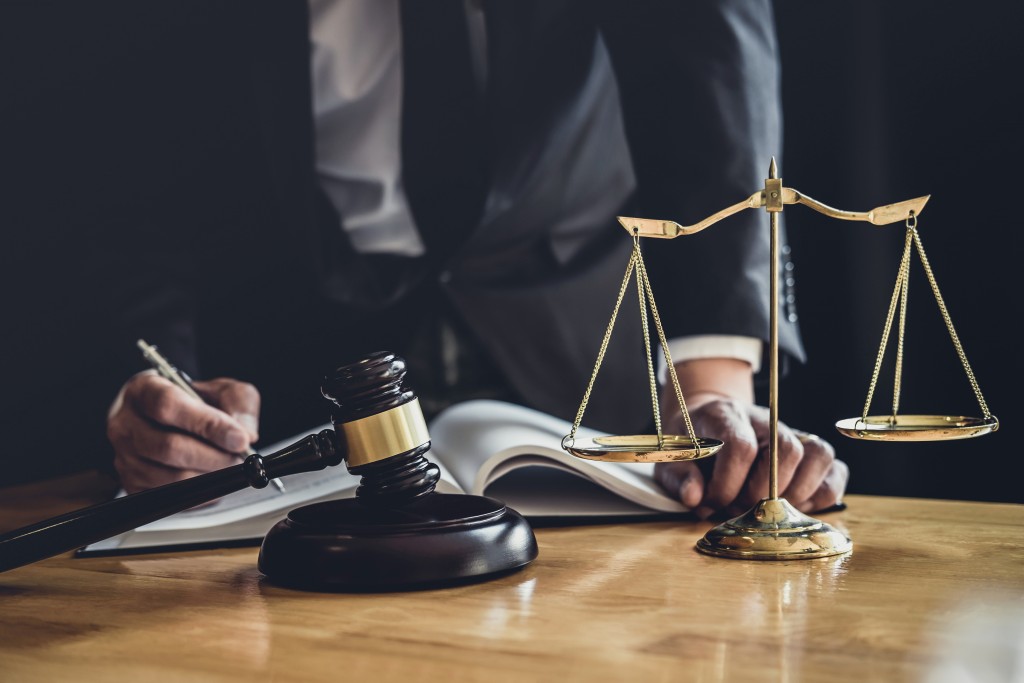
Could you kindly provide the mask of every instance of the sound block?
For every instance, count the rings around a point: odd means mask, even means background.
[[[269,531],[263,542],[258,561],[259,570],[273,583],[288,587],[328,591],[385,591],[418,589],[470,581],[521,568],[537,557],[538,549],[531,527],[521,515],[495,500],[480,496],[431,493],[395,508],[372,507],[352,498],[298,507]]]

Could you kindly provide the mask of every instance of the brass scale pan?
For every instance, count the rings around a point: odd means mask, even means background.
[[[942,415],[886,415],[884,416],[869,416],[865,419],[860,417],[841,420],[836,423],[836,427],[840,433],[850,438],[874,441],[938,441],[971,438],[998,431],[999,421],[994,415],[988,418]]]
[[[721,449],[724,444],[721,440],[702,437],[698,437],[695,442],[688,437],[677,435],[663,435],[660,444],[657,434],[617,435],[571,440],[563,440],[563,448],[572,455],[584,459],[608,462],[651,463],[695,460],[713,455]]]

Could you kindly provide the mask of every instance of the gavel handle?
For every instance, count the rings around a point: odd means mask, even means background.
[[[46,520],[0,536],[0,573],[123,533],[157,520],[248,487],[263,488],[274,478],[296,473],[321,469],[341,462],[342,457],[334,445],[334,431],[324,430],[318,434],[309,436],[284,449],[267,456],[252,454],[241,464],[133,494]]]

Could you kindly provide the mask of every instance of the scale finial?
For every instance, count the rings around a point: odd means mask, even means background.
[[[774,155],[771,158],[769,169],[768,177],[774,179],[778,177],[777,170],[777,164]]]

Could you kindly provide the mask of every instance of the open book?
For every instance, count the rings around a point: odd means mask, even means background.
[[[614,517],[687,512],[687,508],[665,494],[653,480],[653,464],[604,463],[575,458],[562,450],[559,443],[572,426],[567,422],[519,405],[489,400],[474,400],[449,407],[429,424],[432,447],[426,456],[442,470],[437,492],[483,494],[502,501],[529,518]],[[283,480],[287,489],[283,494],[272,488],[241,490],[210,505],[186,511],[81,549],[80,554],[187,546],[257,542],[292,508],[320,501],[353,496],[360,480],[342,465],[315,472],[292,475]],[[268,454],[330,425],[323,425],[288,440],[259,450]],[[581,429],[577,437],[586,438],[601,435],[593,430]]]

